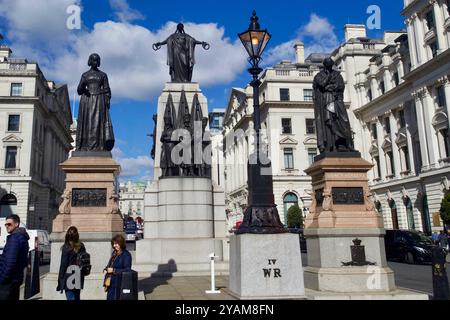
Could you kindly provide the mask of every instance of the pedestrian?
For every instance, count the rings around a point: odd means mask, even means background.
[[[436,245],[440,244],[439,243],[439,234],[437,232],[433,232],[432,237],[432,242]]]
[[[28,264],[28,258],[29,246],[28,241],[30,238],[25,228],[20,227],[20,217],[13,214],[6,217],[5,226],[8,233],[7,240],[2,254],[0,257],[0,300],[19,300],[20,292],[20,286],[22,285],[24,278],[24,271]]]
[[[67,231],[65,237],[65,242],[61,249],[61,259],[58,280],[58,285],[56,290],[62,294],[64,290],[67,300],[78,301],[80,300],[81,290],[83,289],[84,281],[84,276],[82,272],[74,272],[68,269],[72,266],[78,267],[77,257],[79,253],[86,252],[84,244],[80,242],[79,235],[77,228],[72,225]],[[80,279],[72,279],[72,275],[80,275]]]
[[[439,237],[439,243],[440,247],[446,250],[447,250],[448,242],[448,237],[443,230],[442,232],[441,230]]]
[[[126,250],[126,241],[122,235],[115,235],[111,241],[111,243],[113,250],[112,255],[107,265],[104,270],[106,273],[104,281],[104,288],[107,293],[107,300],[117,300],[117,292],[120,288],[120,283],[118,283],[119,275],[123,272],[130,272],[132,265],[132,258],[130,252]]]

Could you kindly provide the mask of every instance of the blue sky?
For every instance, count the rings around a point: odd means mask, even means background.
[[[307,52],[331,51],[344,39],[343,26],[348,23],[366,23],[369,16],[366,12],[369,5],[378,5],[381,10],[381,30],[368,30],[369,37],[382,37],[383,31],[404,29],[404,21],[400,14],[403,4],[401,0],[387,1],[346,0],[340,1],[282,0],[272,1],[250,0],[242,1],[116,0],[0,0],[0,33],[5,36],[4,42],[10,45],[17,57],[25,57],[38,62],[48,78],[60,83],[68,83],[73,97],[75,87],[82,72],[88,69],[86,64],[89,53],[96,51],[102,56],[102,69],[110,75],[113,98],[111,112],[117,141],[114,156],[121,163],[123,170],[122,180],[135,179],[146,180],[152,177],[152,163],[149,156],[153,141],[147,135],[153,132],[152,114],[156,111],[157,98],[165,82],[169,80],[168,68],[165,64],[165,49],[155,53],[151,48],[152,42],[161,41],[175,31],[175,23],[183,22],[187,32],[199,40],[211,42],[212,47],[209,52],[197,47],[197,65],[194,71],[194,81],[198,81],[209,101],[209,109],[225,107],[230,87],[244,87],[249,79],[246,69],[246,55],[237,39],[237,33],[247,29],[252,10],[256,9],[262,26],[272,32],[272,39],[266,51],[266,63],[270,65],[293,56],[292,43],[297,40],[304,41]],[[73,4],[80,5],[82,26],[80,30],[69,30],[66,26],[67,15],[66,8]]]

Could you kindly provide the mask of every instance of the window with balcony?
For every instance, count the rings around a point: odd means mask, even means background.
[[[313,101],[313,90],[311,89],[305,89],[303,90],[304,96],[304,101]]]
[[[306,119],[306,134],[316,134],[316,130],[315,121],[314,119]]]
[[[388,159],[388,163],[390,170],[390,175],[395,176],[396,172],[395,171],[395,167],[394,163],[393,152],[391,151],[386,153]]]
[[[285,134],[292,134],[292,128],[291,119],[289,118],[283,118],[282,121],[282,133]]]
[[[317,155],[317,149],[313,148],[309,148],[308,151],[309,166],[310,165],[312,165],[314,163],[314,159]]]
[[[293,149],[291,148],[288,148],[284,149],[284,155],[285,169],[288,170],[293,170],[294,168],[294,164]]]
[[[411,168],[409,155],[409,151],[407,147],[405,146],[406,147],[402,147],[401,150],[403,154],[404,160],[404,171],[409,172],[410,172]]]
[[[16,146],[10,146],[6,147],[6,152],[5,169],[10,170],[16,169],[17,165],[16,167],[17,148]]]
[[[289,89],[283,88],[281,88],[280,91],[280,101],[290,101],[290,94]]]
[[[8,120],[8,132],[18,132],[20,129],[20,115],[9,115]]]
[[[438,106],[444,108],[446,107],[446,103],[445,90],[443,85],[442,85],[438,87],[437,88],[436,90],[437,94],[437,98]]]
[[[371,101],[373,100],[372,90],[370,88],[367,92],[367,96],[370,102]]]
[[[376,166],[377,172],[376,170],[377,175],[376,179],[380,179],[382,178],[381,171],[380,160],[379,156],[375,156],[374,159],[374,161]]]
[[[450,152],[449,143],[450,145],[449,136],[449,131],[447,128],[439,131],[439,135],[440,135],[439,139],[441,158],[446,158],[450,157]]]
[[[435,22],[433,10],[431,10],[427,12],[425,17],[426,19],[427,25],[429,30],[434,29],[435,27]]]
[[[23,94],[23,88],[22,83],[12,83],[11,86],[11,96],[22,96]]]
[[[400,128],[405,128],[406,126],[405,114],[404,110],[400,110],[398,113],[398,117]]]

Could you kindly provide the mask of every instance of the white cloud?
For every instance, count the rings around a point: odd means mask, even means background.
[[[8,37],[12,42],[12,50],[20,56],[34,59],[38,61],[47,78],[67,84],[73,93],[81,74],[87,70],[88,55],[96,51],[102,58],[102,68],[109,76],[113,99],[149,100],[160,94],[165,82],[170,81],[169,68],[166,64],[166,47],[157,52],[153,51],[152,44],[164,40],[176,30],[176,22],[167,22],[158,30],[153,31],[141,26],[125,22],[104,21],[96,23],[91,30],[81,30],[71,31],[66,28],[67,6],[77,1],[72,0],[45,0],[48,6],[37,0],[0,0],[0,4],[7,4],[6,8],[0,7],[0,18],[7,19]],[[202,87],[224,84],[230,82],[247,67],[244,50],[238,41],[232,41],[224,36],[224,28],[214,23],[203,24],[185,23],[185,31],[200,41],[205,41],[211,43],[211,48],[208,52],[198,45],[196,51],[196,65],[194,69],[193,81],[199,82]],[[125,2],[116,1],[115,5]]]
[[[303,42],[305,45],[305,58],[312,53],[331,53],[335,48],[339,46],[339,40],[334,30],[334,26],[329,22],[327,18],[321,17],[314,13],[311,14],[309,22],[305,25],[300,27],[295,38],[279,45],[269,50],[267,55],[264,61],[264,65],[271,65],[278,63],[282,60],[288,60],[295,61],[295,51],[293,47],[296,42]]]
[[[111,7],[115,12],[116,17],[122,22],[131,22],[137,20],[141,20],[145,19],[144,15],[143,15],[137,10],[131,8],[126,0],[109,0],[110,5]]]
[[[121,166],[120,178],[123,179],[135,178],[139,180],[150,180],[153,175],[153,168],[154,162],[149,156],[143,155],[138,156],[133,158],[131,157],[125,157],[124,153],[121,149],[116,147],[112,150],[113,157]]]

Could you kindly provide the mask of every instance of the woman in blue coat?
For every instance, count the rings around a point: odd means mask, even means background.
[[[107,266],[104,270],[106,272],[104,284],[105,291],[107,291],[107,300],[118,300],[118,290],[120,290],[119,275],[123,272],[127,272],[131,271],[132,263],[132,258],[130,253],[126,249],[126,243],[124,237],[121,235],[117,235],[111,240],[111,244],[114,250]]]

